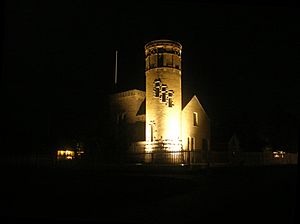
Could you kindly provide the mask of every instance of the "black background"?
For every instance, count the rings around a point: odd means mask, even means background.
[[[299,8],[288,3],[274,4],[265,3],[261,4],[209,1],[198,3],[190,1],[146,1],[138,3],[128,2],[124,3],[95,1],[40,1],[7,1],[3,4],[4,26],[2,73],[2,87],[4,98],[3,115],[5,134],[2,142],[20,151],[25,146],[32,149],[51,145],[64,138],[92,138],[101,136],[106,130],[107,103],[108,95],[116,90],[114,83],[115,51],[118,50],[118,82],[117,91],[132,89],[145,89],[144,60],[144,44],[155,39],[171,39],[179,42],[183,45],[182,68],[183,101],[185,102],[195,93],[211,119],[214,133],[218,131],[250,130],[269,119],[270,124],[279,123],[271,128],[274,132],[287,124],[294,126],[299,120],[300,115],[298,90],[299,80]]]

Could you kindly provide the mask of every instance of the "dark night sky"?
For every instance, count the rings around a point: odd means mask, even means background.
[[[180,42],[183,46],[182,64],[183,68],[182,82],[184,99],[193,94],[197,95],[213,122],[229,123],[250,122],[256,121],[262,113],[269,113],[279,108],[299,120],[300,116],[299,79],[299,40],[297,36],[299,29],[299,8],[285,4],[240,4],[209,1],[200,4],[189,1],[158,1],[157,6],[149,7],[149,2],[135,4],[131,3],[105,4],[100,1],[43,1],[39,2],[23,1],[18,2],[8,1],[4,4],[4,36],[3,43],[2,82],[5,98],[4,105],[7,137],[21,136],[29,142],[33,142],[37,139],[46,139],[49,132],[57,136],[92,135],[99,131],[98,126],[106,120],[100,117],[107,110],[103,103],[113,88],[115,50],[119,50],[119,90],[136,88],[144,90],[144,45],[149,41],[156,39],[171,39]]]

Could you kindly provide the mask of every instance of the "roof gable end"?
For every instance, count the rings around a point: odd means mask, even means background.
[[[196,95],[192,95],[194,96],[189,100],[191,101],[188,101],[188,102],[182,110],[184,110],[186,107],[187,109],[187,107],[192,101],[196,101],[199,106],[206,116],[208,117],[206,112],[200,102]]]

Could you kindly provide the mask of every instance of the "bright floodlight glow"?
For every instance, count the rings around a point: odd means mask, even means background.
[[[181,151],[182,147],[181,141],[179,140],[161,140],[163,141],[147,142],[144,150],[148,153],[156,151],[162,151],[177,152]]]
[[[180,136],[180,122],[177,118],[176,116],[170,116],[170,118],[169,118],[167,123],[168,127],[168,129],[167,138],[174,141],[174,140],[178,140]]]

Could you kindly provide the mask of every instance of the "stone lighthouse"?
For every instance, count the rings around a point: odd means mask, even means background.
[[[181,139],[181,118],[182,106],[181,83],[181,53],[182,47],[180,43],[169,40],[156,40],[150,42],[145,45],[145,60],[146,90],[146,150],[150,151],[157,150],[178,151],[182,149]]]

